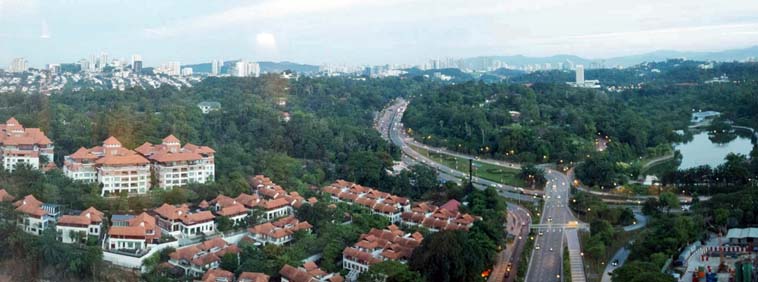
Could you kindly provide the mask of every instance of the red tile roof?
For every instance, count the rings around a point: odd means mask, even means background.
[[[0,202],[10,202],[14,200],[15,198],[11,195],[4,189],[0,189]]]
[[[268,282],[270,278],[268,275],[262,273],[252,272],[242,272],[239,276],[238,280],[236,281],[241,282]]]
[[[27,195],[23,199],[18,201],[14,203],[15,208],[16,206],[16,211],[35,217],[40,218],[48,213],[42,208],[43,203],[35,198],[33,195]]]
[[[39,128],[25,128],[14,118],[12,117],[7,120],[5,124],[0,124],[0,145],[11,145],[15,146],[20,145],[36,145],[34,144],[45,146],[53,143],[51,142]]]
[[[221,269],[210,269],[204,274],[202,282],[217,282],[219,278],[223,278],[227,279],[226,281],[230,282],[234,281],[234,274],[228,271]]]

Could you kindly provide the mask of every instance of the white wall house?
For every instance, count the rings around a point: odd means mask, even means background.
[[[121,193],[136,194],[146,194],[150,188],[151,173],[149,161],[140,155],[133,151],[122,147],[121,142],[112,136],[104,141],[102,146],[93,147],[89,149],[81,148],[73,154],[65,157],[64,162],[64,174],[70,178],[85,182],[96,182],[101,184],[101,196],[113,196]]]
[[[8,171],[14,171],[17,165],[27,165],[34,169],[39,169],[42,164],[53,162],[54,154],[54,146],[51,140],[47,138],[43,132],[38,128],[24,128],[16,119],[11,117],[4,124],[0,124],[0,161],[2,168]]]
[[[215,152],[212,148],[205,146],[199,146],[192,144],[185,144],[182,148],[180,140],[172,135],[163,139],[162,144],[154,145],[147,142],[135,149],[139,153],[150,160],[153,172],[157,179],[158,186],[167,189],[186,185],[192,183],[205,183],[215,181],[215,165],[214,156]]]

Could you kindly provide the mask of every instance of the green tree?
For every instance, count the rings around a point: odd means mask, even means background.
[[[394,261],[385,261],[370,266],[369,270],[362,273],[358,278],[358,282],[422,282],[423,280],[421,275],[417,272],[411,271],[407,265]]]

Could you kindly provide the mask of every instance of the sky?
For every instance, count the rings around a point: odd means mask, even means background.
[[[434,58],[457,58],[490,55],[512,55],[543,56],[569,54],[590,58],[603,58],[644,53],[657,50],[714,51],[758,45],[758,0],[746,0],[449,0],[201,0],[0,0],[0,68],[7,66],[14,57],[25,57],[34,68],[49,63],[67,63],[105,52],[112,58],[129,59],[132,54],[140,54],[146,66],[154,66],[170,61],[179,61],[183,64],[208,62],[214,59],[231,60],[235,59],[285,61],[313,64],[419,64]]]

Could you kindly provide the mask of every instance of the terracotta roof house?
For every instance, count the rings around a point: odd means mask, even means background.
[[[363,206],[371,210],[375,214],[381,215],[388,218],[393,223],[399,223],[401,220],[401,213],[410,211],[411,207],[410,200],[404,197],[401,197],[346,181],[342,180],[337,180],[336,182],[326,187],[322,188],[322,192],[330,195],[333,200]]]
[[[466,231],[473,226],[474,222],[481,218],[467,214],[463,214],[458,211],[458,205],[461,203],[455,203],[448,202],[446,208],[438,207],[424,202],[415,204],[410,212],[404,212],[401,214],[402,224],[413,226],[422,226],[433,232],[444,230],[462,230]]]
[[[351,247],[346,247],[343,252],[343,267],[351,273],[348,277],[355,276],[368,270],[371,265],[388,260],[394,260],[402,262],[406,262],[410,257],[414,249],[421,244],[423,237],[420,233],[406,234],[395,225],[390,225],[387,229],[381,230],[373,228],[367,233],[361,235],[359,241]]]
[[[45,166],[54,160],[54,146],[52,141],[46,137],[44,133],[38,128],[24,128],[15,118],[11,117],[4,124],[0,124],[0,162],[1,168],[10,171],[14,171],[17,165],[28,165],[35,169],[39,169]]]
[[[202,281],[205,282],[234,282],[234,278],[235,278],[233,273],[222,269],[209,269],[203,276]]]
[[[241,272],[237,280],[237,282],[269,282],[270,277],[267,275],[263,273],[251,272]]]
[[[0,202],[11,202],[16,198],[11,195],[4,189],[0,189]]]
[[[303,230],[309,233],[312,227],[307,221],[301,222],[293,216],[287,216],[289,217],[282,218],[274,222],[268,222],[260,224],[248,229],[250,238],[262,244],[266,244],[283,245],[293,240],[295,232]]]
[[[289,192],[280,186],[276,184],[267,177],[262,175],[257,175],[247,179],[254,192],[251,196],[256,198],[258,207],[264,210],[261,220],[268,221],[293,214],[294,208],[298,208],[305,204],[315,204],[318,199],[312,198],[306,199],[297,192]]]
[[[161,230],[156,223],[156,219],[152,216],[144,212],[140,214],[123,220],[117,220],[115,216],[110,220],[115,223],[108,231],[107,237],[105,241],[105,250],[126,250],[138,253],[143,253],[147,251],[151,245],[155,244],[161,237]]]
[[[56,230],[59,234],[59,240],[65,243],[73,243],[83,239],[87,239],[88,237],[81,238],[80,236],[92,236],[99,239],[102,235],[101,231],[103,227],[103,220],[104,214],[93,207],[91,207],[81,212],[79,215],[65,215],[61,216],[56,225]]]
[[[307,263],[302,267],[294,267],[286,263],[279,272],[282,282],[342,282],[346,280],[338,273],[327,273],[319,268],[313,262]]]
[[[142,156],[131,150],[124,148],[119,140],[112,136],[104,141],[102,145],[87,149],[82,147],[72,154],[65,157],[63,169],[65,175],[72,179],[88,183],[98,183],[102,185],[101,196],[109,196],[121,193],[136,194],[145,194],[150,188],[150,162]]]
[[[211,211],[204,211],[190,212],[188,204],[184,204],[176,206],[164,203],[163,205],[151,211],[157,219],[159,227],[167,233],[177,238],[192,238],[200,236],[203,234],[208,235],[215,233],[215,217]]]
[[[36,235],[40,235],[44,230],[50,227],[52,223],[56,222],[60,214],[60,207],[56,205],[46,204],[38,200],[32,195],[27,195],[22,199],[17,201],[13,204],[20,217],[17,223],[25,232]]]
[[[186,275],[193,277],[200,277],[206,272],[218,268],[222,257],[228,253],[239,255],[240,251],[237,245],[228,243],[222,238],[216,237],[196,245],[192,245],[178,249],[169,255],[169,263],[184,270]]]
[[[152,168],[156,176],[158,185],[160,187],[168,189],[186,185],[190,183],[205,183],[214,181],[215,177],[215,163],[214,158],[215,150],[206,146],[199,146],[192,144],[187,144],[181,147],[181,141],[173,135],[169,135],[163,139],[161,144],[156,145],[146,142],[134,150],[140,154],[150,160]]]

